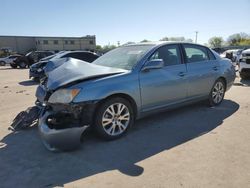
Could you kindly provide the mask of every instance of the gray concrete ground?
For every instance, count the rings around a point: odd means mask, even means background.
[[[42,144],[36,127],[23,131],[12,133],[8,128],[16,114],[28,107],[33,105],[35,99],[34,95],[37,84],[28,79],[28,70],[16,70],[1,66],[0,74],[0,187],[53,187],[57,186],[72,187],[134,187],[227,187],[250,187],[250,81],[241,81],[238,77],[235,84],[225,97],[225,101],[219,107],[209,108],[203,103],[197,104],[172,111],[154,115],[138,121],[130,131],[128,135],[116,141],[106,142],[99,139],[91,132],[87,134],[79,150],[66,153],[52,153],[46,150]]]

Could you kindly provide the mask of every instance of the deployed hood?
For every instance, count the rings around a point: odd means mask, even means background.
[[[58,88],[71,83],[79,80],[83,80],[105,76],[121,73],[128,72],[127,70],[121,69],[102,66],[93,64],[87,63],[83,61],[72,58],[68,58],[63,60],[65,61],[58,67],[53,70],[46,73],[48,78],[47,85],[47,89],[52,90],[54,90]]]

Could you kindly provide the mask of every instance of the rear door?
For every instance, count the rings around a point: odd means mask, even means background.
[[[173,44],[169,45],[166,45],[157,49],[153,54],[148,60],[159,59],[163,59],[165,66],[160,69],[153,69],[146,71],[141,71],[139,75],[141,92],[142,108],[143,111],[147,111],[166,106],[172,104],[180,102],[186,99],[187,95],[187,83],[186,76],[187,72],[186,67],[182,60],[180,48],[178,44]]]
[[[182,45],[183,47],[185,56],[185,60],[187,65],[187,69],[188,75],[187,73],[188,87],[188,98],[202,97],[203,96],[209,95],[211,89],[218,75],[219,67],[219,65],[214,56],[208,48],[199,45],[191,44],[184,44]]]

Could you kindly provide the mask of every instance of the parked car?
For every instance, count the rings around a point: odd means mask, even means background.
[[[22,55],[15,54],[17,55],[11,55],[7,57],[1,58],[0,59],[0,66],[3,66],[11,64],[15,59],[21,56]]]
[[[235,59],[234,60],[238,65],[239,63],[239,61],[241,57],[241,55],[244,50],[245,49],[240,49],[236,50],[236,52],[234,54]]]
[[[223,58],[227,58],[231,60],[232,62],[233,60],[233,50],[227,50],[225,51],[221,54],[219,55]]]
[[[57,61],[65,58],[73,58],[85,61],[90,63],[97,59],[100,56],[92,52],[84,51],[63,51],[61,52],[60,52],[51,56],[42,59],[37,63],[33,64],[30,68],[29,74],[29,78],[39,79],[44,77],[44,69],[48,62],[51,62],[51,64],[49,67],[49,69],[53,69],[60,65],[63,61]],[[55,66],[55,61],[57,62]]]
[[[134,123],[136,119],[143,117],[149,114],[203,100],[207,100],[211,106],[219,105],[223,100],[225,92],[232,86],[235,78],[235,70],[230,60],[221,58],[217,53],[204,46],[189,43],[171,42],[157,42],[155,43],[142,43],[119,47],[105,54],[90,64],[74,59],[70,59],[65,63],[48,74],[48,78],[41,83],[36,91],[37,105],[42,106],[43,110],[42,114],[39,119],[39,131],[45,146],[50,150],[58,149],[63,150],[72,149],[76,147],[80,144],[80,138],[83,132],[89,127],[93,127],[100,136],[105,139],[110,140],[116,139],[124,135]]]
[[[221,54],[226,51],[224,48],[216,47],[218,48],[212,48],[212,50],[213,50],[219,54]]]
[[[250,49],[246,49],[248,50],[244,50],[241,55],[241,57],[239,61],[239,73],[241,78],[244,79],[249,78],[250,76]]]
[[[17,58],[10,64],[12,68],[18,68],[16,67],[24,68],[29,67],[33,64],[37,62],[41,59],[43,58],[54,54],[54,52],[48,51],[32,51],[28,53],[24,56],[21,56]]]

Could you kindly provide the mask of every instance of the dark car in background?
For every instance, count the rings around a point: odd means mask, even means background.
[[[44,69],[46,65],[50,62],[51,62],[52,66],[51,64],[50,69],[53,69],[60,65],[60,64],[64,62],[65,61],[60,61],[61,59],[66,58],[73,58],[84,61],[90,63],[97,59],[100,56],[92,52],[86,51],[62,51],[55,54],[42,59],[37,63],[34,64],[30,67],[29,78],[39,79],[44,77]],[[56,63],[53,62],[55,61]]]
[[[41,59],[52,55],[54,54],[54,52],[48,51],[32,51],[28,53],[24,56],[20,56],[17,58],[12,62],[11,62],[10,66],[13,68],[18,68],[16,67],[24,68],[29,67],[33,64],[37,62]]]
[[[239,60],[239,72],[240,76],[242,79],[246,79],[250,78],[250,49],[247,49],[243,51]]]

